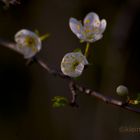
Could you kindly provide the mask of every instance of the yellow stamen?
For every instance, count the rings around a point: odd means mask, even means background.
[[[80,25],[77,25],[77,29],[79,32],[80,28]]]
[[[85,22],[86,24],[90,23],[90,20],[88,18]]]
[[[28,47],[32,49],[33,52],[36,52],[37,50],[36,46],[35,48],[36,43],[34,38],[29,36],[28,35],[25,39],[25,42]]]
[[[75,61],[72,66],[73,70],[74,69],[79,65],[79,62],[77,61]]]

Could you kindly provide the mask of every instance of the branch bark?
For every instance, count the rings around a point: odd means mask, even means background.
[[[57,76],[65,80],[68,80],[69,82],[69,87],[71,91],[72,95],[71,105],[73,106],[77,106],[76,99],[77,95],[77,91],[79,91],[79,93],[82,93],[86,95],[94,97],[108,104],[110,104],[121,108],[132,112],[140,113],[140,109],[136,108],[132,106],[127,102],[122,102],[124,101],[117,100],[111,97],[106,96],[100,93],[93,90],[80,85],[76,83],[76,81],[70,77],[69,77],[65,75],[61,72],[58,71],[54,69],[52,69],[48,66],[46,62],[42,61],[39,57],[35,56],[34,58],[28,60],[27,64],[29,65],[32,62],[36,62],[38,64],[50,74],[54,76]],[[2,39],[0,39],[0,45],[6,47],[15,51],[18,53],[20,53],[20,52],[16,50],[16,44],[11,42],[5,41]]]

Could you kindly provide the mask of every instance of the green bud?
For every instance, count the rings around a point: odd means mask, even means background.
[[[120,96],[128,95],[128,88],[127,87],[123,85],[119,85],[116,89],[116,93]]]

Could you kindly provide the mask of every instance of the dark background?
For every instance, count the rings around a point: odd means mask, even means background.
[[[47,40],[43,42],[43,48],[38,55],[52,67],[60,69],[61,60],[66,53],[71,51],[78,47],[84,48],[85,44],[80,44],[79,41],[74,34],[70,31],[68,23],[70,17],[75,17],[82,20],[87,13],[93,11],[99,14],[100,18],[105,18],[107,21],[107,27],[103,39],[92,44],[89,60],[92,64],[84,73],[80,80],[81,83],[106,95],[119,99],[115,92],[116,87],[121,84],[126,85],[129,89],[131,96],[135,97],[140,91],[140,35],[140,0],[58,0],[22,0],[21,5],[13,6],[6,10],[4,10],[2,1],[0,4],[0,37],[5,39],[14,40],[14,34],[19,30],[24,28],[32,30],[38,29],[43,34],[48,32],[52,35]],[[42,69],[39,65],[35,64],[29,67],[25,66],[26,60],[24,60],[22,56],[0,45],[0,129],[0,140],[83,140],[119,140],[138,140],[140,137],[140,133],[124,132],[119,131],[120,127],[140,128],[140,115],[103,103],[92,97],[81,95],[78,100],[80,107],[76,109],[69,107],[58,109],[52,108],[51,100],[54,96],[58,95],[70,97],[70,92],[68,88],[68,83],[59,78],[55,78]]]

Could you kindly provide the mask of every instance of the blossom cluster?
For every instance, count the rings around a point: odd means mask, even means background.
[[[105,30],[107,24],[105,19],[100,20],[98,15],[96,13],[92,12],[91,12],[87,14],[83,21],[83,25],[81,22],[74,18],[70,18],[69,21],[69,25],[72,32],[79,38],[81,42],[87,42],[87,45],[85,50],[85,54],[84,55],[81,51],[75,52],[71,52],[66,54],[63,58],[61,64],[61,70],[63,73],[63,74],[73,78],[77,77],[81,75],[84,69],[85,65],[88,65],[87,55],[89,44],[99,40],[103,37],[103,33]],[[23,30],[18,31],[15,36],[16,47],[18,51],[20,51],[23,55],[25,59],[29,59],[35,56],[41,49],[42,48],[41,37],[40,37],[35,33],[31,31],[26,29],[21,29]]]
[[[102,38],[107,25],[107,23],[105,19],[100,20],[99,16],[95,13],[93,12],[89,12],[85,17],[83,21],[83,23],[74,18],[70,18],[69,21],[69,26],[71,30],[82,43],[86,42],[85,52],[83,54],[81,50],[77,49],[75,51],[65,54],[61,62],[61,70],[63,74],[59,73],[61,77],[65,78],[64,74],[65,75],[69,77],[75,78],[80,76],[83,72],[86,65],[90,65],[87,59],[89,50],[90,44],[99,40]],[[38,33],[26,29],[22,29],[15,34],[15,40],[16,44],[15,46],[18,51],[19,52],[23,55],[25,59],[31,59],[36,56],[38,52],[42,49],[42,40],[49,36],[46,34],[40,37]],[[70,82],[71,87],[70,88],[72,92],[73,96],[71,104],[72,106],[75,105],[76,93],[77,88],[81,93],[81,91],[86,93],[87,94],[92,93],[94,94],[89,94],[96,97],[102,100],[103,101],[107,101],[112,104],[117,106],[122,107],[128,110],[140,113],[140,111],[132,108],[127,105],[136,105],[140,104],[140,94],[135,98],[131,98],[129,95],[129,91],[127,87],[123,85],[119,85],[116,89],[116,93],[120,96],[124,96],[126,99],[125,105],[123,102],[109,98],[104,96],[100,96],[100,94],[95,92],[96,91],[92,92],[93,91],[89,89],[85,89],[84,87],[76,85],[72,86]],[[55,97],[54,97],[52,101],[53,103],[53,107],[62,107],[70,103],[68,101],[65,97],[57,96]],[[44,65],[44,63],[38,61],[38,62],[42,67],[46,69],[48,65]],[[10,1],[14,3],[14,0]],[[46,70],[50,71],[49,68]]]

